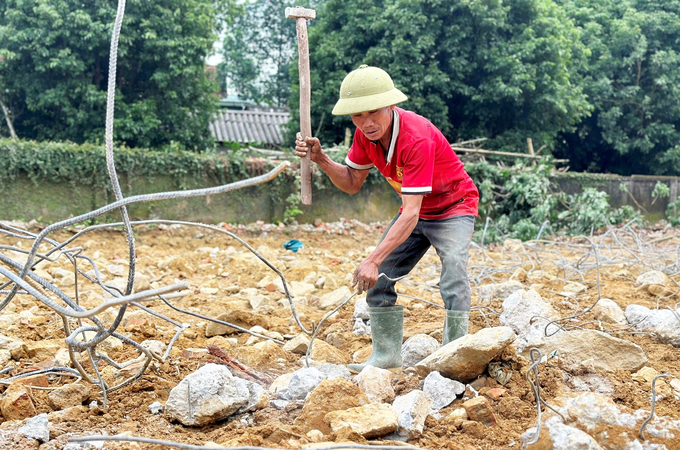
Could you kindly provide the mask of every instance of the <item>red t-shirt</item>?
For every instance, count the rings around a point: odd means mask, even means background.
[[[478,190],[465,170],[463,165],[442,133],[428,120],[415,113],[395,107],[391,141],[386,153],[378,142],[370,141],[358,128],[355,133],[353,144],[345,160],[348,166],[357,170],[368,170],[375,166],[400,195],[424,195],[419,217],[428,220],[442,219],[458,215],[477,215],[479,198]]]

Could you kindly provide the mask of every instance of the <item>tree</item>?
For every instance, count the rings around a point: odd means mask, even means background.
[[[78,143],[104,141],[104,132],[109,50],[112,28],[116,10],[116,2],[100,0],[84,2],[73,0],[0,0],[0,54],[6,59],[0,66],[0,85],[4,88],[3,99],[13,114],[15,128],[19,137],[43,140],[70,140]],[[193,150],[212,146],[208,126],[214,107],[215,86],[205,75],[204,61],[216,38],[215,32],[219,15],[224,13],[232,0],[169,0],[162,2],[128,0],[122,29],[118,53],[116,108],[114,131],[117,142],[136,147],[160,147],[174,141]]]
[[[633,173],[680,174],[680,108],[680,42],[677,38],[680,33],[680,0],[556,0],[582,30],[582,41],[590,50],[589,62],[580,69],[584,76],[584,89],[594,107],[593,116],[580,124],[576,132],[565,134],[561,154],[572,159],[572,167],[582,170],[614,172],[627,175]]]
[[[574,67],[585,59],[585,50],[579,39],[578,31],[553,2],[548,0],[425,0],[418,2],[406,0],[328,0],[310,32],[312,75],[313,119],[317,124],[322,116],[329,117],[343,77],[361,64],[377,65],[388,71],[398,85],[410,98],[403,106],[427,117],[452,140],[486,137],[492,138],[491,146],[524,151],[527,137],[532,137],[536,143],[550,145],[558,132],[570,129],[588,112],[588,103],[574,76]],[[342,129],[350,124],[348,117],[326,119],[321,137],[326,141],[336,141],[344,135]]]
[[[240,14],[235,16],[232,23],[227,29],[224,37],[222,54],[225,61],[218,67],[221,79],[227,78],[229,82],[225,90],[230,93],[235,93],[245,100],[251,100],[256,103],[279,107],[286,107],[291,96],[291,79],[290,64],[295,61],[297,53],[296,21],[285,17],[285,7],[301,6],[317,8],[324,0],[302,2],[293,0],[251,0],[246,2]]]

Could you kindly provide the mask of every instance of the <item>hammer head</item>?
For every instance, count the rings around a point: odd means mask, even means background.
[[[300,7],[287,7],[285,10],[286,18],[293,18],[316,19],[316,10]]]

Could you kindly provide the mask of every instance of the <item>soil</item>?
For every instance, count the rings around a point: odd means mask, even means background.
[[[102,408],[103,396],[95,393],[85,404],[59,419],[51,419],[52,441],[39,447],[43,450],[61,448],[69,436],[126,434],[199,445],[211,442],[226,446],[251,446],[297,448],[311,441],[292,424],[303,406],[294,403],[282,410],[271,407],[200,428],[182,426],[163,415],[152,415],[147,408],[154,401],[165,402],[171,389],[187,375],[214,358],[210,355],[186,353],[185,349],[201,349],[214,340],[205,337],[206,320],[179,313],[156,299],[144,305],[181,323],[192,325],[179,336],[167,361],[153,365],[136,381],[107,395],[108,408]],[[249,303],[235,301],[238,290],[256,287],[265,276],[277,275],[261,261],[236,255],[248,250],[239,242],[227,235],[203,229],[167,226],[136,226],[137,272],[148,276],[156,287],[183,281],[189,283],[191,294],[171,300],[174,306],[212,317],[240,303],[247,312]],[[281,270],[288,281],[302,281],[312,270],[321,275],[328,269],[342,284],[380,238],[380,225],[333,232],[311,232],[277,227],[266,232],[241,230],[239,236]],[[537,423],[535,399],[525,376],[531,363],[507,350],[497,359],[513,370],[513,377],[503,388],[507,390],[500,398],[491,401],[498,423],[492,428],[476,422],[453,423],[429,417],[422,436],[407,443],[423,448],[459,450],[520,448],[520,435]],[[399,284],[400,302],[406,310],[405,338],[422,332],[437,335],[443,324],[443,309],[410,297],[442,304],[431,280],[436,279],[436,254],[428,253],[405,284]],[[64,339],[62,321],[56,313],[32,297],[20,294],[13,301],[17,312],[37,307],[34,314],[45,319],[28,321],[2,333],[23,340]],[[627,276],[601,272],[601,296],[614,299],[623,308],[633,303],[655,308],[660,298],[635,287],[635,275],[643,269],[630,260]],[[98,231],[85,234],[68,247],[83,246],[83,254],[114,265],[127,265],[127,245],[122,231]],[[612,334],[642,346],[649,360],[648,366],[660,373],[670,372],[670,379],[680,377],[678,350],[648,334],[630,334],[627,329]],[[626,372],[600,374],[611,380],[613,401],[626,411],[650,408],[650,386]],[[352,335],[352,307],[349,303],[334,317],[325,322],[318,338],[325,339],[333,332],[333,344],[349,356],[370,345],[370,337]],[[125,321],[117,331],[138,342],[154,338],[169,344],[177,329],[168,322],[130,307],[127,313],[143,320]],[[558,264],[546,264],[543,270],[553,274],[534,286],[565,317],[575,313],[574,300],[558,294],[565,283],[566,270]],[[257,293],[266,296],[275,307],[264,314],[268,329],[289,337],[300,332],[281,294],[260,288]],[[571,376],[554,366],[541,364],[539,378],[543,397],[548,403],[574,390],[568,384]],[[302,368],[300,356],[291,354],[280,359],[262,361],[252,368],[273,377]],[[314,292],[296,307],[302,323],[311,328],[328,312],[315,307],[318,298],[331,290],[325,288]],[[498,245],[486,247],[486,254],[473,248],[470,264],[475,271],[503,266],[503,249]],[[669,391],[657,399],[655,415],[680,420],[680,400]],[[397,396],[418,388],[419,377],[407,370],[393,376]],[[470,334],[488,326],[500,326],[499,316],[489,312],[471,314]],[[582,271],[589,293],[577,299],[579,311],[595,301],[596,270]],[[604,425],[597,433],[611,436],[603,448],[617,449],[622,432],[634,437],[638,432]],[[96,306],[95,285],[79,279],[79,291],[84,307]],[[37,412],[52,412],[47,400],[47,391],[31,389]],[[128,345],[108,355],[119,363],[139,356],[134,347]],[[586,315],[570,320],[569,324],[595,329],[603,325]],[[358,443],[366,442],[360,436],[344,433],[325,436],[328,443],[350,439]],[[669,449],[680,448],[680,436],[662,440],[648,435],[649,443],[665,444]],[[496,283],[508,279],[521,262],[493,272]],[[23,358],[7,376],[17,374],[41,361]],[[282,246],[293,237],[305,244],[295,255]],[[233,357],[251,335],[236,332],[239,346],[224,349]],[[484,388],[501,387],[494,379],[485,375],[476,386]],[[571,261],[583,257],[583,253],[563,251],[558,259]],[[52,388],[74,381],[66,377],[49,379]],[[106,443],[104,448],[140,448],[130,443]],[[442,411],[442,418],[462,404],[461,397]],[[2,236],[0,244],[17,245],[18,238]],[[211,256],[210,249],[228,250],[232,256]],[[62,232],[50,237],[62,242],[74,232]],[[70,269],[65,257],[49,265]],[[497,312],[501,310],[501,300],[484,304]],[[675,297],[664,299],[664,305],[674,306]],[[480,305],[473,286],[473,306]],[[101,406],[93,408],[86,406],[95,399]],[[151,444],[140,444],[141,448],[162,448]],[[72,296],[74,288],[63,289]],[[371,443],[392,443],[374,439]],[[11,426],[7,421],[0,428]]]

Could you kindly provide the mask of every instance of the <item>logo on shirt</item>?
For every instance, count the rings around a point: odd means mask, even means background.
[[[403,167],[396,166],[396,173],[398,181],[401,182],[403,181]]]

